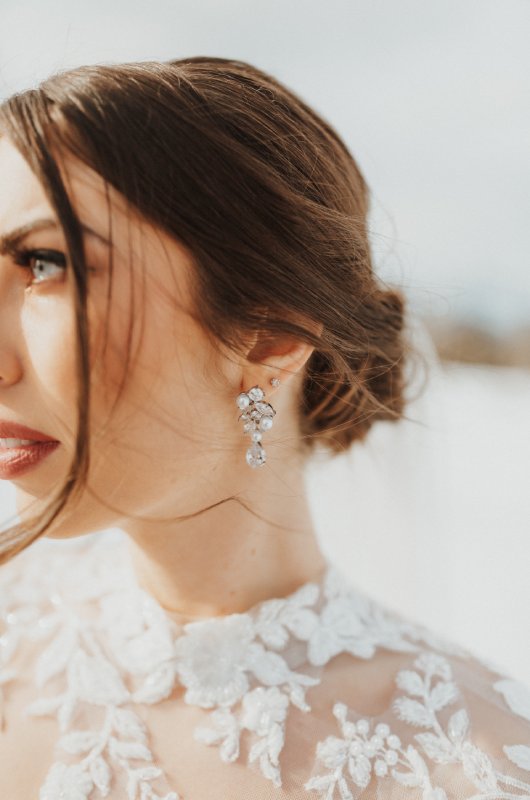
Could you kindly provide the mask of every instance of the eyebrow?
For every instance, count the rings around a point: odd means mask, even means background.
[[[13,253],[19,243],[33,231],[54,228],[56,229],[60,227],[56,219],[49,218],[45,218],[32,221],[13,229],[6,233],[0,235],[0,255],[2,256]],[[86,234],[95,238],[110,247],[110,242],[104,237],[85,224],[81,223],[81,228]]]

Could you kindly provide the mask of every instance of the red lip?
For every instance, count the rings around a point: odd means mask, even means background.
[[[57,448],[60,447],[60,443],[55,441],[48,441],[8,448],[0,447],[0,479],[4,479],[9,480],[17,477],[39,464],[43,459]]]
[[[0,438],[14,438],[29,439],[40,442],[51,442],[58,441],[41,432],[23,425],[16,423],[3,420],[0,420]]]

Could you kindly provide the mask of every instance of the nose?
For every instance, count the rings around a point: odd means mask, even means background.
[[[5,343],[0,332],[0,391],[10,385],[15,384],[20,380],[21,372],[19,363],[14,353],[8,353],[8,347]]]

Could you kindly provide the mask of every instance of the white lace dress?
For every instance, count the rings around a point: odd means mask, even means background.
[[[530,798],[530,688],[465,650],[389,610],[353,587],[337,566],[330,563],[321,581],[307,583],[289,596],[261,602],[246,612],[179,625],[136,583],[124,533],[115,529],[68,541],[42,539],[0,569],[0,697],[3,708],[0,738],[0,795],[7,800],[76,800],[106,798],[133,800],[348,800],[359,797],[410,800]]]

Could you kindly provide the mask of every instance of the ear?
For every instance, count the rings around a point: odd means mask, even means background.
[[[271,378],[278,377],[284,387],[289,381],[296,379],[313,352],[315,347],[294,337],[290,334],[272,334],[269,332],[257,332],[254,337],[247,352],[247,363],[243,369],[240,390],[245,391],[256,384],[264,388],[268,396],[272,396],[276,390],[270,383]],[[323,325],[312,323],[308,328],[318,336],[322,335]],[[306,326],[308,321],[303,321]]]

